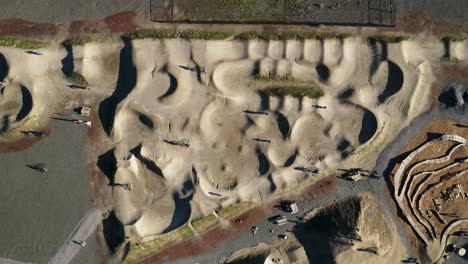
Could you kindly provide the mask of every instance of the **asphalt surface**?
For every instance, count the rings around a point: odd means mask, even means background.
[[[47,263],[54,255],[68,237],[78,222],[91,209],[90,194],[90,180],[84,154],[82,148],[85,143],[87,128],[68,122],[55,122],[55,126],[49,136],[40,142],[25,150],[17,153],[0,154],[0,202],[0,258],[33,263]],[[97,255],[89,248],[91,252],[86,255],[78,255],[75,264],[87,263],[92,264],[97,263]],[[42,174],[26,167],[25,164],[44,162],[48,165],[48,171]],[[96,244],[90,243],[89,247],[97,247]]]
[[[93,234],[101,220],[100,211],[96,209],[93,209],[88,212],[78,224],[73,231],[69,237],[58,251],[54,257],[49,261],[49,264],[67,264],[75,257],[82,247],[82,246],[77,243],[79,241],[86,241]]]

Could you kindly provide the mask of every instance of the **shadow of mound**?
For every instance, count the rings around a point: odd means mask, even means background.
[[[190,218],[191,214],[191,208],[190,201],[192,200],[193,196],[194,195],[191,195],[186,198],[181,198],[178,194],[174,194],[175,208],[170,225],[162,232],[163,234],[171,231],[187,223]]]
[[[303,247],[309,260],[317,261],[317,263],[335,263],[334,258],[335,251],[334,246],[350,245],[355,240],[359,239],[356,233],[356,229],[357,223],[361,209],[360,198],[353,197],[339,202],[335,204],[326,207],[318,213],[315,217],[308,221],[297,225],[293,231],[294,234]]]
[[[463,86],[465,85],[455,83],[451,83],[446,87],[438,98],[439,101],[443,106],[448,107],[458,107],[460,108],[467,104],[468,100],[468,87]]]
[[[388,54],[388,47],[387,43],[379,41],[378,41],[374,38],[369,38],[368,40],[368,44],[372,52],[373,57],[372,58],[370,67],[369,71],[369,77],[372,78],[377,71],[380,65],[383,61],[387,60]]]
[[[142,113],[138,112],[137,113],[139,121],[147,127],[151,129],[154,129],[154,122],[146,115]]]
[[[109,180],[109,184],[113,185],[115,182],[115,174],[117,170],[117,163],[116,158],[114,152],[115,149],[111,149],[98,157],[97,166],[108,179]]]
[[[379,102],[382,103],[389,97],[393,95],[399,91],[402,88],[404,80],[404,76],[403,72],[400,67],[396,64],[389,60],[387,61],[388,65],[388,74],[387,83],[385,88],[383,92],[378,97]]]
[[[351,144],[346,138],[342,138],[337,146],[337,151],[341,153],[340,155],[343,159],[347,157],[349,157],[348,156],[352,150],[350,149],[351,145]]]
[[[327,66],[321,63],[319,63],[316,67],[316,71],[319,77],[319,79],[321,82],[325,82],[329,80],[330,74],[329,70]]]
[[[120,54],[119,73],[116,88],[113,94],[109,97],[104,100],[100,103],[98,112],[101,123],[107,135],[110,135],[114,122],[115,115],[118,104],[128,96],[135,86],[137,81],[137,71],[133,61],[133,55],[132,53],[133,49],[132,44],[130,39],[122,37],[122,39],[124,46],[121,50]]]
[[[269,95],[264,92],[260,91],[259,94],[261,102],[260,103],[260,108],[262,111],[269,110],[270,106],[270,99]]]
[[[16,121],[19,121],[25,118],[31,111],[33,106],[33,102],[31,93],[29,91],[25,86],[21,85],[22,101],[22,106],[19,112],[16,117]]]
[[[8,115],[3,115],[5,116],[1,117],[0,128],[0,133],[4,133],[4,132],[8,131],[8,130],[10,126],[10,122],[9,117]]]
[[[366,109],[363,109],[364,113],[362,121],[361,130],[359,134],[358,139],[360,144],[364,144],[365,143],[373,137],[377,130],[378,125],[377,120],[374,114],[370,111]]]
[[[352,87],[347,87],[345,90],[338,95],[338,99],[343,102],[345,102],[349,100],[354,94],[355,93],[355,89]]]
[[[287,137],[290,131],[290,125],[288,120],[286,116],[279,112],[277,112],[277,117],[276,122],[277,120],[278,127],[284,139]]]
[[[102,223],[103,225],[103,234],[107,245],[109,249],[112,253],[115,253],[116,249],[124,242],[125,238],[125,233],[123,224],[119,221],[114,212],[113,210],[109,215],[109,216],[104,219]]]
[[[296,149],[294,153],[287,159],[283,165],[283,167],[289,167],[294,163],[296,159],[298,154],[298,150]]]
[[[71,44],[62,44],[62,45],[66,51],[66,56],[61,60],[62,66],[61,71],[62,69],[63,74],[67,76],[67,77],[71,76],[74,70],[74,62],[73,49]]]
[[[164,94],[157,99],[161,102],[162,101],[173,94],[174,94],[177,89],[178,85],[178,82],[174,75],[169,72],[167,73],[170,81],[170,84],[168,89],[165,94]]]
[[[5,79],[8,75],[9,70],[9,66],[6,59],[3,54],[0,53],[0,81],[4,81]]]
[[[146,168],[159,176],[164,177],[162,170],[158,167],[154,161],[147,159],[141,155],[141,149],[142,145],[141,144],[139,145],[133,149],[130,150],[130,154],[131,153],[146,166]]]
[[[258,169],[259,175],[263,175],[267,173],[270,169],[270,165],[268,160],[264,153],[258,148],[257,147],[256,152],[258,159],[259,164]]]

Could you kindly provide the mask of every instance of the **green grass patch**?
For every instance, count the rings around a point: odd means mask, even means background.
[[[16,38],[12,38],[6,37],[8,38],[0,38],[0,46],[9,47],[14,47],[22,49],[32,50],[35,49],[39,49],[47,47],[49,45],[47,42],[36,40],[24,39]]]
[[[139,30],[141,31],[137,31],[123,34],[122,37],[124,37],[128,38],[132,40],[141,39],[169,39],[176,38],[178,37],[177,33],[173,31],[163,30]]]
[[[75,37],[69,38],[61,42],[62,45],[81,46],[85,45],[87,43],[95,42],[99,42],[100,40],[98,37],[89,35],[84,35],[86,36]]]
[[[67,76],[69,80],[76,84],[77,84],[81,86],[87,86],[88,84],[87,80],[80,74],[76,72],[74,72],[69,76]]]
[[[294,82],[296,81],[295,78],[290,75],[286,75],[282,76],[274,74],[272,75],[267,76],[261,75],[256,75],[252,78],[257,81],[267,82],[272,81],[287,81]]]
[[[441,63],[451,65],[455,64],[459,64],[463,62],[464,61],[454,57],[445,57],[441,59]]]
[[[217,222],[216,216],[215,216],[212,214],[205,217],[195,220],[191,223],[193,227],[197,232],[201,232],[205,231],[211,227],[215,226]]]
[[[324,93],[322,89],[316,86],[310,85],[308,86],[284,86],[272,87],[264,89],[258,90],[259,93],[263,93],[273,97],[282,96],[290,96],[298,98],[302,97],[317,98],[324,96]]]
[[[373,40],[378,42],[391,43],[399,43],[403,41],[405,41],[409,39],[409,36],[405,36],[387,35],[380,35],[376,36],[373,36],[369,37],[369,40]]]
[[[463,36],[456,35],[452,35],[450,36],[446,36],[442,38],[442,41],[453,42],[462,42],[466,40],[467,38]]]
[[[250,201],[242,201],[242,202],[234,204],[230,206],[223,208],[219,211],[217,213],[219,216],[225,219],[228,219],[235,216],[240,214],[245,211],[252,208],[254,205],[254,203]]]
[[[190,39],[209,40],[224,40],[230,37],[230,35],[226,33],[221,32],[201,31],[194,31],[190,30],[188,31],[181,31],[177,33],[179,33],[179,37],[185,39]]]
[[[322,33],[306,32],[264,32],[260,33],[250,32],[241,33],[233,37],[236,40],[263,40],[267,41],[274,40],[298,40],[317,39],[315,40],[324,39],[343,39],[348,37],[351,35],[345,34]]]

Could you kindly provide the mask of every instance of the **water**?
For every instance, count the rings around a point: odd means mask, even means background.
[[[50,136],[24,151],[17,153],[0,154],[0,258],[4,258],[33,263],[47,263],[67,238],[79,221],[91,207],[90,196],[90,181],[83,151],[87,131],[86,127],[67,122],[56,122]],[[88,249],[89,254],[78,254],[73,263],[97,263],[97,250]],[[42,174],[26,167],[25,164],[43,162],[47,164],[49,170]],[[91,241],[90,248],[97,248],[96,243]],[[95,240],[95,235],[89,239]]]

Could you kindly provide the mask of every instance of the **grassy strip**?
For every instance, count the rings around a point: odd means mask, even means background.
[[[211,227],[215,226],[217,221],[216,216],[212,214],[205,217],[192,221],[192,225],[195,230],[200,233],[201,232],[208,230]]]
[[[264,89],[258,90],[259,93],[263,93],[273,97],[282,96],[290,96],[298,98],[302,97],[317,98],[324,96],[324,94],[323,90],[318,87],[313,85],[303,86],[296,86],[290,85],[292,86],[284,86],[272,87]]]
[[[223,40],[227,39],[230,35],[226,33],[221,32],[203,31],[195,31],[191,30],[174,32],[175,31],[161,30],[143,30],[124,34],[122,36],[132,40],[139,39],[173,39],[177,38],[188,39],[213,40]]]
[[[245,211],[254,207],[254,203],[250,201],[242,201],[242,202],[234,204],[230,206],[224,208],[217,212],[217,213],[221,218],[228,219],[240,214]]]
[[[137,261],[156,253],[166,247],[179,241],[190,239],[195,235],[192,229],[187,225],[159,237],[153,240],[145,242],[132,246],[129,251],[123,262],[128,264],[137,262]],[[226,219],[238,215],[254,206],[254,203],[249,201],[245,201],[227,207],[222,209],[218,212],[219,216]],[[195,230],[200,233],[208,230],[217,224],[217,220],[215,215],[212,214],[205,217],[192,221],[192,225]]]
[[[463,62],[464,61],[454,57],[445,57],[441,59],[441,63],[451,65],[455,64],[459,64]]]
[[[405,41],[409,39],[409,36],[404,36],[386,35],[380,35],[376,36],[371,36],[370,35],[369,40],[373,40],[378,42],[391,43],[399,43],[403,41]]]
[[[0,38],[0,46],[9,47],[14,47],[22,49],[40,49],[48,46],[49,44],[46,42],[35,40],[26,39],[12,38],[6,37],[8,38]]]
[[[87,80],[80,74],[76,72],[74,72],[69,76],[67,76],[69,80],[73,81],[72,82],[81,86],[87,86],[88,84]]]
[[[467,39],[466,37],[457,35],[453,35],[449,36],[445,36],[443,39],[442,37],[442,41],[453,42],[462,42]]]
[[[317,40],[324,39],[343,39],[348,37],[351,35],[345,34],[319,33],[309,32],[265,32],[259,33],[252,32],[248,33],[240,33],[233,38],[236,40],[302,40],[313,39]]]
[[[137,39],[173,39],[177,38],[188,39],[213,40],[227,40],[231,35],[223,32],[203,31],[185,30],[181,31],[157,30],[142,30],[121,35],[132,40]],[[317,39],[342,39],[350,36],[346,34],[316,33],[308,32],[298,32],[294,33],[286,32],[269,32],[257,33],[251,32],[249,33],[241,33],[234,36],[234,40],[294,40]]]

